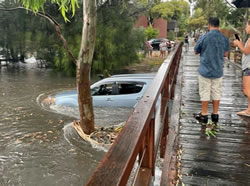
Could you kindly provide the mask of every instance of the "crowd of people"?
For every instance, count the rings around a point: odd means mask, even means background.
[[[211,114],[211,119],[213,123],[217,124],[219,120],[219,114],[218,114],[220,102],[222,95],[223,75],[223,71],[224,57],[228,57],[230,49],[230,43],[228,38],[220,32],[220,20],[216,17],[211,17],[208,21],[208,32],[204,34],[196,34],[194,38],[194,50],[195,54],[200,55],[200,64],[198,70],[199,92],[201,103],[201,113],[195,113],[194,116],[199,122],[206,123],[208,122],[208,106],[211,98],[212,98],[213,110]],[[248,100],[248,108],[244,110],[236,113],[241,116],[250,116],[250,43],[249,38],[244,45],[242,38],[238,37],[233,41],[234,46],[238,48],[243,54],[242,59],[242,85],[243,93],[247,96]],[[163,40],[159,45],[160,57],[165,58],[168,54],[171,48],[171,41]],[[185,33],[184,40],[184,50],[186,53],[189,49],[189,35]],[[146,44],[148,51],[148,56],[152,59],[153,48],[147,40]],[[250,35],[250,19],[246,25],[245,32]]]
[[[219,27],[220,23],[219,19],[215,17],[211,17],[208,21],[208,32],[198,38],[194,48],[195,54],[200,54],[200,64],[198,69],[199,77],[199,93],[201,101],[201,112],[193,115],[199,122],[204,123],[208,123],[208,106],[211,98],[212,98],[213,110],[211,114],[211,118],[212,122],[216,124],[219,120],[219,116],[218,112],[222,93],[223,75],[223,71],[224,57],[228,57],[230,49],[229,39],[220,32]],[[236,113],[241,116],[250,116],[250,45],[249,38],[245,44],[244,44],[241,38],[235,39],[233,42],[235,46],[239,48],[243,54],[242,61],[242,77],[243,93],[247,96],[248,100],[248,108],[245,110]],[[247,34],[250,34],[250,21],[247,22],[245,30],[246,30]]]
[[[171,50],[173,46],[173,45],[170,40],[162,40],[159,44],[159,49],[160,53],[159,57],[164,58],[166,58],[169,53]],[[146,41],[147,55],[150,58],[152,58],[153,50],[153,48],[149,41]]]
[[[212,122],[216,124],[219,120],[219,116],[218,112],[222,93],[223,75],[223,71],[224,57],[228,57],[230,49],[230,43],[228,38],[220,32],[220,20],[216,17],[210,17],[208,21],[208,29],[207,33],[203,34],[196,34],[194,38],[194,53],[200,55],[200,64],[198,69],[199,77],[198,76],[199,84],[199,92],[201,103],[201,112],[193,115],[199,122],[206,123],[208,122],[208,106],[211,98],[212,98],[213,110],[211,114],[211,118]],[[242,85],[243,93],[247,96],[248,100],[248,108],[244,110],[236,113],[241,116],[250,116],[250,43],[249,38],[244,45],[241,37],[237,37],[233,42],[234,46],[238,48],[242,53]],[[171,48],[171,43],[164,39],[159,45],[160,57],[165,58],[168,54]],[[184,39],[184,50],[186,53],[189,49],[189,38],[188,34],[185,34]],[[153,48],[147,40],[146,44],[148,51],[148,56],[152,59]],[[246,25],[245,32],[250,35],[250,19]]]

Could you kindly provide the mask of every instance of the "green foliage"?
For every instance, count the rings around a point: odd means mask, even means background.
[[[184,41],[184,37],[177,37],[179,41],[185,42]]]
[[[151,11],[153,15],[153,17],[158,18],[156,17],[161,17],[166,19],[169,20],[170,20],[170,18],[174,16],[174,10],[175,8],[173,4],[169,2],[163,2],[165,3],[161,3],[154,6]]]
[[[155,37],[159,34],[159,30],[155,28],[151,27],[153,26],[152,25],[148,26],[145,30],[144,34],[146,39],[149,40],[155,38],[157,38]]]
[[[237,9],[231,9],[230,14],[227,14],[226,19],[229,22],[227,23],[231,23],[230,27],[231,26],[233,25],[235,28],[244,27],[245,27],[244,23],[245,21],[245,17],[246,9],[244,8],[241,8]]]
[[[195,9],[196,9],[200,8],[202,11],[202,16],[204,16],[204,19],[207,20],[208,20],[208,18],[213,16],[214,17],[218,17],[221,21],[221,23],[225,22],[227,19],[227,17],[230,13],[230,9],[227,5],[224,0],[208,0],[210,1],[204,0],[195,0],[196,4]]]
[[[203,125],[204,127],[205,125],[205,134],[209,137],[216,137],[217,134],[220,130],[220,128],[217,124],[213,123],[210,119],[208,123]]]
[[[2,54],[6,58],[13,62],[22,61],[24,60],[24,56],[26,45],[26,35],[25,33],[28,28],[28,23],[26,20],[28,16],[23,13],[23,11],[18,11],[14,14],[10,12],[6,12],[2,11],[0,13],[0,17],[5,19],[0,19],[0,25],[1,23],[0,32],[0,47],[3,49]],[[12,7],[13,3],[12,1],[4,1],[6,2],[2,2],[3,6],[8,6]]]
[[[204,16],[203,10],[201,8],[197,8],[195,11],[194,15],[191,18],[190,16],[189,22],[189,26],[191,30],[201,30],[206,24],[207,26],[207,20]]]
[[[187,16],[189,15],[189,5],[186,1],[182,0],[171,0],[173,1],[169,1],[157,4],[153,7],[151,11],[153,15],[154,18],[161,17],[168,20],[173,19],[174,19],[178,20],[181,15],[183,14]]]
[[[66,14],[70,12],[72,12],[72,16],[74,16],[75,15],[76,7],[79,7],[78,2],[78,0],[51,0],[48,2],[58,5],[60,11],[65,21],[69,21]],[[26,9],[30,9],[36,13],[41,9],[43,12],[44,10],[44,4],[48,1],[46,0],[17,0],[17,2],[21,2]]]
[[[189,3],[184,0],[170,0],[172,1],[168,1],[157,4],[155,4],[151,10],[152,16],[154,18],[162,17],[163,18],[169,21],[172,20],[176,20],[177,24],[179,28],[179,34],[183,35],[182,34],[187,31],[188,21],[187,22],[190,13],[189,10]]]
[[[5,18],[0,20],[1,27],[0,28],[0,47],[4,49],[4,56],[14,55],[16,59],[19,54],[32,55],[39,59],[46,60],[51,66],[57,70],[66,72],[69,75],[75,75],[75,66],[71,58],[65,50],[61,41],[55,31],[55,28],[45,19],[23,10],[19,10],[14,12],[6,12],[0,11],[0,16]],[[114,7],[104,6],[98,10],[96,47],[92,67],[92,71],[102,73],[105,68],[110,72],[114,71],[122,67],[138,60],[137,52],[143,50],[145,44],[144,29],[140,28],[137,29],[133,27],[134,25],[133,18],[128,16],[129,13],[125,10],[121,11],[122,7],[118,5]],[[76,9],[75,16],[70,18],[70,22],[65,22],[58,10],[58,5],[54,4],[49,4],[44,7],[44,11],[53,17],[60,24],[64,36],[67,41],[69,47],[75,57],[77,57],[80,48],[82,25],[82,12],[82,8]],[[18,5],[6,0],[7,7],[18,6]]]
[[[94,56],[92,69],[96,72],[101,73],[105,70],[107,70],[112,73],[117,70],[121,69],[122,66],[125,66],[138,60],[137,51],[144,46],[144,41],[143,30],[133,28],[134,23],[130,17],[128,17],[128,12],[124,11],[120,14],[121,7],[117,6],[116,8],[103,8],[98,11],[97,27],[97,31],[96,46]]]
[[[176,35],[174,31],[169,31],[167,35],[167,39],[174,41],[176,37],[175,38]]]

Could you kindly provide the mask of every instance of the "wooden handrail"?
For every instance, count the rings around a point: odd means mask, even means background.
[[[169,99],[173,98],[174,90],[182,49],[183,43],[179,43],[176,48],[170,60],[165,60],[159,69],[155,77],[143,96],[136,106],[117,138],[103,159],[99,164],[93,175],[88,181],[87,185],[100,186],[100,185],[105,186],[126,185],[130,177],[131,172],[135,164],[136,159],[138,159],[139,163],[138,171],[135,178],[129,180],[134,180],[133,185],[149,185],[155,170],[155,161],[159,145],[161,146],[161,156],[163,158],[167,142],[166,142],[168,131],[168,103]]]

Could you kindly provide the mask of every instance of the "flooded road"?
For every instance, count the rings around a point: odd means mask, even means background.
[[[69,111],[61,108],[56,108],[53,112],[42,108],[37,102],[38,96],[44,94],[48,95],[57,92],[75,88],[75,79],[64,76],[58,73],[43,69],[38,69],[35,67],[28,67],[24,65],[8,68],[4,67],[0,70],[0,186],[58,186],[75,186],[84,185],[97,166],[98,162],[102,159],[104,152],[100,150],[92,148],[89,144],[83,142],[73,129],[70,123],[78,117],[78,112],[74,110]],[[123,121],[126,120],[131,110],[122,108],[113,110],[99,109],[94,110],[97,116],[96,123],[101,126],[112,124],[118,124]]]

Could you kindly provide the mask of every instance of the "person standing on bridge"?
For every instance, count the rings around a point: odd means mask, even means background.
[[[188,52],[189,48],[189,38],[187,33],[184,38],[184,44],[185,52]]]
[[[199,75],[199,92],[202,106],[201,113],[197,114],[194,114],[194,116],[199,122],[206,123],[208,122],[208,106],[210,99],[210,95],[212,98],[213,108],[213,112],[211,115],[212,122],[216,124],[218,122],[219,118],[218,112],[220,101],[222,95],[222,91],[223,71],[224,57],[227,57],[229,53],[230,47],[228,38],[223,35],[219,30],[219,19],[215,17],[210,17],[208,21],[208,28],[209,32],[199,38],[196,44],[194,49],[196,54],[200,54],[200,64],[198,69]]]
[[[245,110],[237,113],[238,115],[249,116],[250,118],[250,39],[248,39],[244,47],[244,45],[241,39],[239,40],[235,39],[237,40],[234,40],[234,45],[240,49],[243,54],[242,59],[242,72],[243,77],[242,80],[243,90],[244,94],[248,97],[248,108]],[[249,19],[245,29],[247,34],[250,34],[250,21]]]

